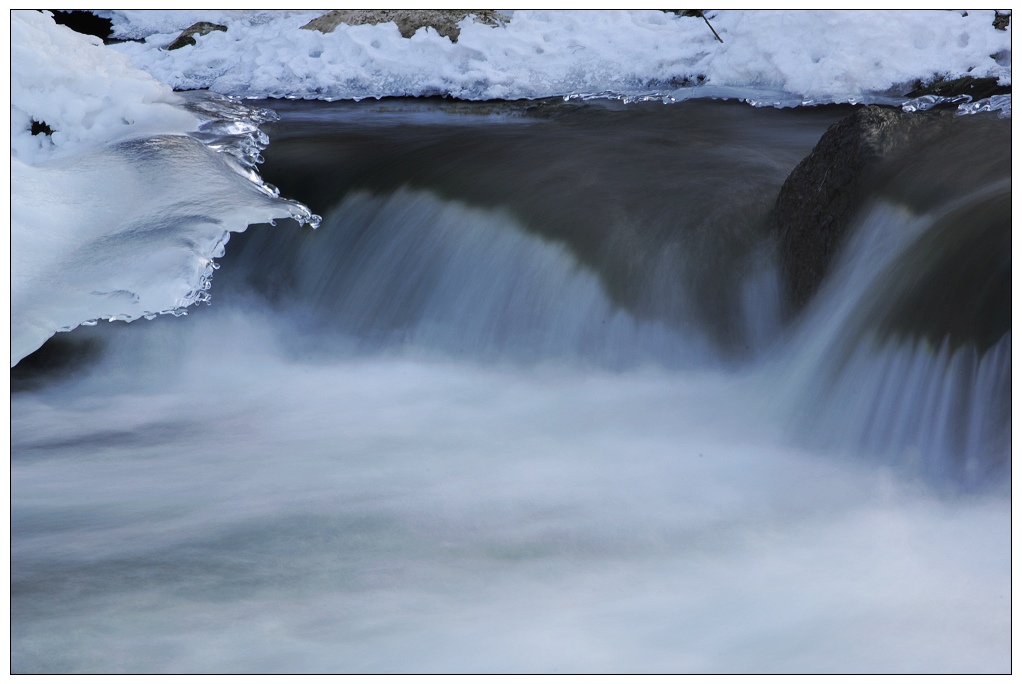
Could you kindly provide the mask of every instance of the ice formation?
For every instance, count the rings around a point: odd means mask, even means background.
[[[214,99],[181,97],[96,40],[55,24],[48,13],[21,11],[12,13],[11,166],[11,365],[39,347],[54,333],[103,318],[125,320],[175,311],[207,298],[208,280],[230,232],[244,230],[249,224],[292,216],[301,220],[313,219],[305,207],[279,199],[252,171],[252,148],[266,143],[251,120],[259,111]]]

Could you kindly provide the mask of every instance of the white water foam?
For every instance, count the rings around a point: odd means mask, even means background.
[[[295,353],[291,337],[330,337],[298,311],[269,310],[241,297],[189,317],[93,331],[108,345],[105,356],[67,381],[12,397],[12,665],[13,671],[238,672],[1002,672],[1010,670],[1011,504],[1004,491],[943,491],[883,458],[889,445],[854,439],[845,453],[791,444],[785,430],[787,410],[807,388],[777,381],[791,367],[764,367],[745,375],[706,366],[682,370],[655,365],[618,372],[560,355],[521,363],[511,354],[479,362],[449,346],[461,330],[466,344],[489,344],[470,319],[433,310],[445,344],[427,335],[402,347],[330,356]],[[460,293],[455,286],[430,289],[494,315],[504,288],[503,259],[523,253],[537,263],[519,265],[548,287],[600,291],[560,248],[509,232],[493,215],[402,190],[398,202],[356,194],[346,206],[358,233],[360,212],[381,218],[360,223],[371,235],[410,205],[426,218],[384,232],[398,254],[435,245],[437,215],[463,235],[443,244],[495,272],[489,282],[465,264],[452,264],[461,281],[492,292]],[[312,251],[307,293],[326,298],[334,250]],[[387,281],[370,258],[357,282],[370,294]],[[901,211],[880,212],[904,228]]]
[[[388,355],[307,363],[282,357],[273,332],[287,321],[221,305],[180,321],[154,321],[111,339],[116,352],[91,375],[47,394],[14,396],[12,666],[15,671],[396,672],[984,672],[1010,669],[1010,502],[999,495],[943,498],[888,468],[785,446],[776,416],[777,387],[721,372],[599,371],[560,362],[526,366]]]
[[[1009,486],[1005,476],[1010,470],[1010,422],[1007,412],[1010,401],[1011,331],[981,355],[971,341],[953,348],[948,337],[936,343],[926,338],[902,340],[873,329],[885,303],[904,295],[898,290],[898,272],[912,267],[903,257],[910,256],[917,240],[950,210],[1004,187],[999,184],[921,216],[881,200],[861,214],[831,278],[810,307],[804,324],[790,334],[786,390],[795,398],[793,431],[799,441],[849,454],[870,454],[869,458],[944,482],[950,480],[965,486]],[[910,283],[911,273],[901,277]]]

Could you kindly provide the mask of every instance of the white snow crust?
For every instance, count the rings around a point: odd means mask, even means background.
[[[27,164],[83,152],[87,149],[119,140],[147,135],[189,132],[199,125],[199,118],[178,106],[183,101],[169,86],[133,67],[127,58],[102,46],[101,40],[56,25],[48,14],[32,11],[15,11],[11,17],[11,153]],[[32,119],[51,127],[52,135],[31,135]]]
[[[339,25],[331,34],[301,29],[317,12],[108,12],[120,37],[145,38],[145,42],[116,45],[140,67],[176,89],[210,89],[221,93],[254,98],[358,99],[371,97],[445,95],[472,100],[533,98],[600,93],[630,96],[667,92],[692,84],[778,94],[778,102],[860,102],[891,91],[909,92],[916,81],[958,76],[995,77],[1010,83],[1011,32],[993,28],[994,11],[756,11],[716,10],[706,14],[724,42],[718,42],[702,18],[678,16],[658,10],[572,11],[516,10],[504,26],[490,26],[464,19],[457,43],[425,27],[406,40],[393,22],[358,26]],[[197,44],[172,51],[163,49],[183,29],[199,19],[223,22],[229,30],[198,37]]]
[[[131,66],[127,58],[102,45],[100,41],[55,24],[49,12],[21,11],[12,13],[11,260],[11,366],[43,344],[52,334],[103,318],[127,321],[163,313],[181,313],[184,307],[205,300],[215,257],[221,256],[230,232],[243,231],[248,225],[288,217],[316,221],[305,207],[280,199],[252,171],[253,148],[261,143],[256,125],[243,120],[252,108],[177,95],[167,86]],[[31,133],[32,120],[50,126],[53,134]]]

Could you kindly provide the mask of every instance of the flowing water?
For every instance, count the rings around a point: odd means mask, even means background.
[[[1004,275],[1010,281],[1010,151],[1001,148],[1008,122],[977,125],[971,144],[995,161],[962,166],[948,191],[931,198],[896,174],[866,205],[820,296],[800,318],[787,320],[769,215],[784,178],[849,107],[765,111],[734,103],[624,104],[608,102],[471,104],[395,100],[357,103],[279,103],[262,175],[324,218],[318,231],[286,222],[233,236],[213,280],[212,301],[183,317],[105,324],[63,333],[12,371],[12,670],[22,672],[488,672],[929,672],[1010,670],[1010,336]]]

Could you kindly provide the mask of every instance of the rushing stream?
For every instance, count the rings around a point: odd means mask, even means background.
[[[232,236],[212,283],[212,302],[182,317],[103,324],[62,333],[12,370],[12,669],[16,671],[409,672],[981,672],[1010,670],[1010,300],[1010,150],[995,149],[1008,166],[978,163],[956,171],[956,190],[937,198],[895,179],[868,201],[819,295],[800,316],[787,311],[769,215],[784,179],[849,107],[758,109],[736,103],[693,101],[670,105],[603,102],[462,103],[400,99],[357,103],[277,102],[262,177],[324,218],[317,230],[286,221]],[[1010,122],[992,120],[971,137],[974,155],[1001,144]]]

